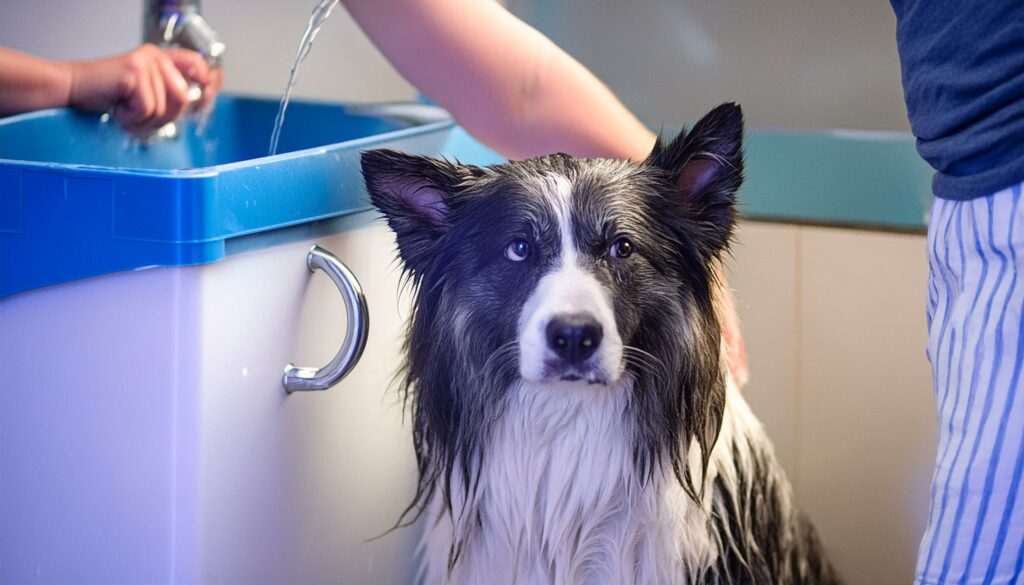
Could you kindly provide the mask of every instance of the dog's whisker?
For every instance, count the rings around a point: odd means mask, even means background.
[[[499,375],[503,369],[514,364],[518,348],[518,344],[517,340],[512,340],[500,346],[491,353],[480,369],[481,375],[487,377],[492,372]]]
[[[631,364],[641,372],[650,375],[658,386],[665,386],[667,373],[665,370],[664,362],[656,356],[637,347],[627,345],[623,347],[623,357],[627,364]]]
[[[623,348],[624,353],[629,354],[634,354],[643,358],[651,360],[654,364],[663,366],[663,361],[658,357],[638,347],[630,345],[624,345]]]

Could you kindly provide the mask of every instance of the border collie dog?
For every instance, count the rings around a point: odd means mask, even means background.
[[[813,528],[795,506],[792,491],[757,420],[727,377],[715,302],[715,267],[727,248],[735,223],[735,192],[742,182],[742,116],[739,106],[725,103],[666,146],[659,141],[645,162],[576,158],[560,154],[482,168],[383,150],[364,152],[361,165],[371,199],[396,234],[398,250],[415,297],[399,378],[411,411],[420,482],[407,515],[424,519],[420,580],[427,585],[628,584],[836,584]]]

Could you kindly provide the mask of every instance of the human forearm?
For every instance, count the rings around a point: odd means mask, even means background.
[[[519,158],[561,151],[580,156],[641,158],[649,152],[655,138],[590,72],[545,37],[491,0],[346,0],[346,6],[355,19],[397,69],[420,90],[451,111],[458,121],[477,137],[507,156]]]
[[[604,157],[640,160],[649,154],[655,140],[654,135],[635,118],[604,84],[573,58],[552,44],[552,50],[544,51],[535,68],[534,74],[536,79],[530,92],[525,95],[520,126],[529,129],[533,140],[527,145],[535,151],[526,154],[533,155],[560,151],[583,157]]]
[[[0,115],[8,115],[33,110],[56,107],[67,106],[73,77],[70,70],[65,64],[40,58],[0,47]]]

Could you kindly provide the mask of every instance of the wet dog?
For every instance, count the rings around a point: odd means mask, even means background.
[[[713,301],[716,291],[715,268],[729,245],[735,222],[735,193],[742,181],[743,118],[738,106],[725,103],[666,145],[659,142],[643,163],[553,155],[483,168],[387,151],[364,152],[363,171],[371,199],[397,237],[398,250],[415,295],[400,378],[412,414],[420,483],[409,513],[424,520],[421,579],[425,584],[695,584],[699,583],[828,584],[837,582],[812,526],[795,506],[791,489],[757,420],[725,373],[720,329]]]

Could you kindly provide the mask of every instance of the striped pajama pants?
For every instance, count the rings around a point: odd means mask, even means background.
[[[927,351],[932,368],[939,419],[939,445],[932,484],[929,522],[919,550],[916,578],[919,585],[1018,583],[1024,562],[1024,414],[1024,306],[1024,211],[1020,185],[987,197],[966,201],[934,200],[928,228],[928,254],[930,269],[927,312],[929,332]]]

